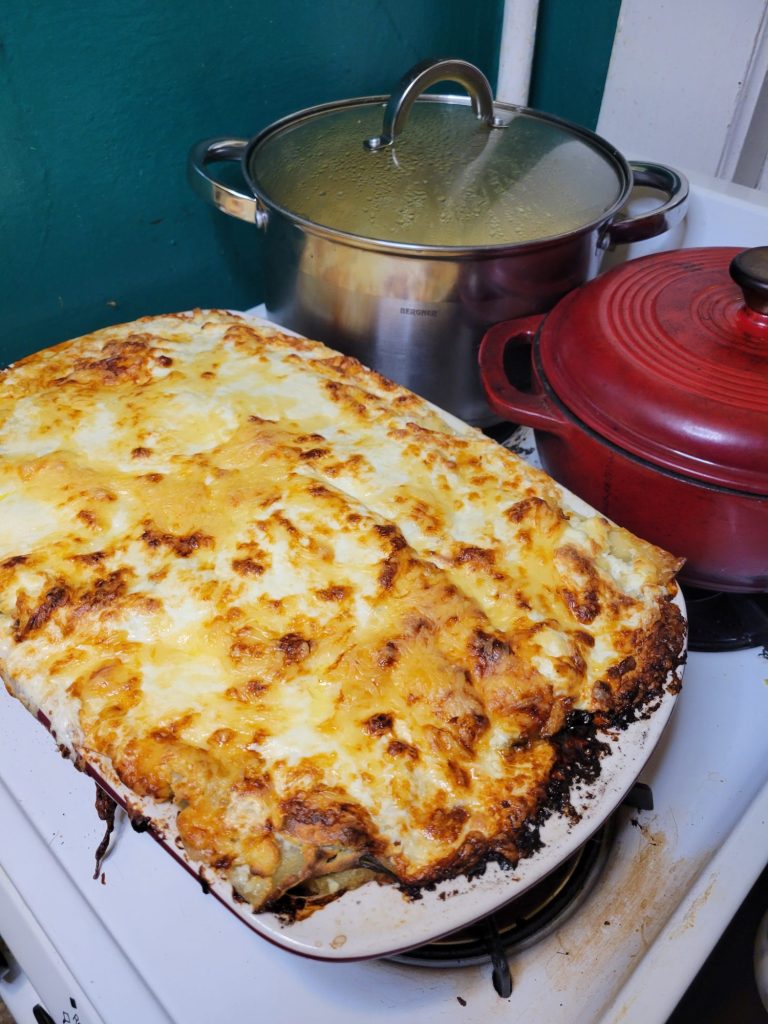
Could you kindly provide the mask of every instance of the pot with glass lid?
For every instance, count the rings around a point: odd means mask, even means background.
[[[223,212],[254,224],[265,233],[265,304],[270,317],[284,326],[327,343],[480,427],[497,419],[486,402],[477,366],[477,352],[485,329],[498,321],[549,310],[564,294],[595,275],[603,249],[660,234],[683,218],[688,188],[683,176],[663,165],[628,163],[614,147],[590,131],[554,117],[494,100],[488,80],[475,66],[459,60],[425,61],[406,74],[391,97],[365,97],[317,106],[285,117],[249,140],[222,138],[198,142],[189,156],[189,179],[197,192]],[[666,194],[664,204],[639,216],[624,218],[620,213],[635,185],[650,186]],[[239,160],[250,194],[216,181],[209,173],[210,163]],[[469,96],[422,94],[429,86],[448,79],[464,86]]]

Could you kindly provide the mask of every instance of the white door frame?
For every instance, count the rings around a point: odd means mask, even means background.
[[[768,188],[768,3],[764,0],[623,0],[597,130],[626,154],[641,159],[665,161],[686,170],[697,171],[753,187]]]

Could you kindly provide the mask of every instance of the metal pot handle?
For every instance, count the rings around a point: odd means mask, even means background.
[[[201,141],[194,145],[190,151],[187,164],[188,179],[193,189],[198,195],[224,213],[263,228],[267,225],[268,213],[259,199],[216,181],[208,175],[206,168],[208,164],[219,162],[240,162],[249,140],[234,138],[214,138]]]
[[[479,364],[481,378],[491,409],[505,419],[556,434],[564,434],[570,425],[544,392],[524,392],[510,382],[505,367],[505,354],[509,346],[514,344],[531,346],[546,313],[503,322],[490,328],[484,336],[479,349]]]
[[[598,244],[600,249],[610,249],[616,245],[642,241],[663,233],[680,223],[686,213],[689,188],[689,183],[684,175],[666,165],[629,161],[633,175],[634,187],[650,187],[666,193],[668,197],[665,203],[643,214],[610,222],[602,231]]]
[[[364,148],[373,151],[393,145],[402,130],[411,107],[418,96],[433,84],[446,80],[454,81],[465,87],[470,96],[473,110],[478,118],[484,121],[492,128],[505,127],[504,122],[494,116],[493,95],[489,81],[477,67],[466,61],[455,59],[428,59],[417,64],[404,75],[391,95],[385,109],[381,135],[364,139]]]

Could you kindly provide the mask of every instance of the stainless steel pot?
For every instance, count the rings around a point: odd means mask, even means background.
[[[424,61],[405,76],[391,97],[365,97],[314,107],[278,121],[251,139],[219,138],[198,142],[189,155],[189,178],[197,193],[225,213],[256,225],[265,235],[267,311],[276,322],[342,350],[473,424],[485,426],[498,418],[487,405],[477,366],[477,351],[486,328],[500,321],[548,310],[566,293],[596,274],[603,249],[651,237],[670,228],[684,216],[688,186],[682,175],[664,165],[628,163],[614,147],[588,130],[544,114],[493,100],[489,83],[477,68],[460,60]],[[663,205],[639,216],[624,219],[620,213],[635,185],[657,188],[667,196]],[[251,195],[218,182],[207,173],[210,163],[238,160]],[[427,87],[447,79],[465,86],[470,97],[421,95]]]

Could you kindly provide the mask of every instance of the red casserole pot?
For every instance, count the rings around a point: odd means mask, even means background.
[[[749,592],[768,591],[768,247],[742,251],[733,247],[678,250],[632,260],[568,294],[550,313],[501,323],[486,332],[479,353],[481,376],[492,409],[502,417],[534,428],[543,467],[557,480],[617,523],[686,559],[681,581],[704,589]],[[530,390],[519,384],[521,357],[532,370]]]

